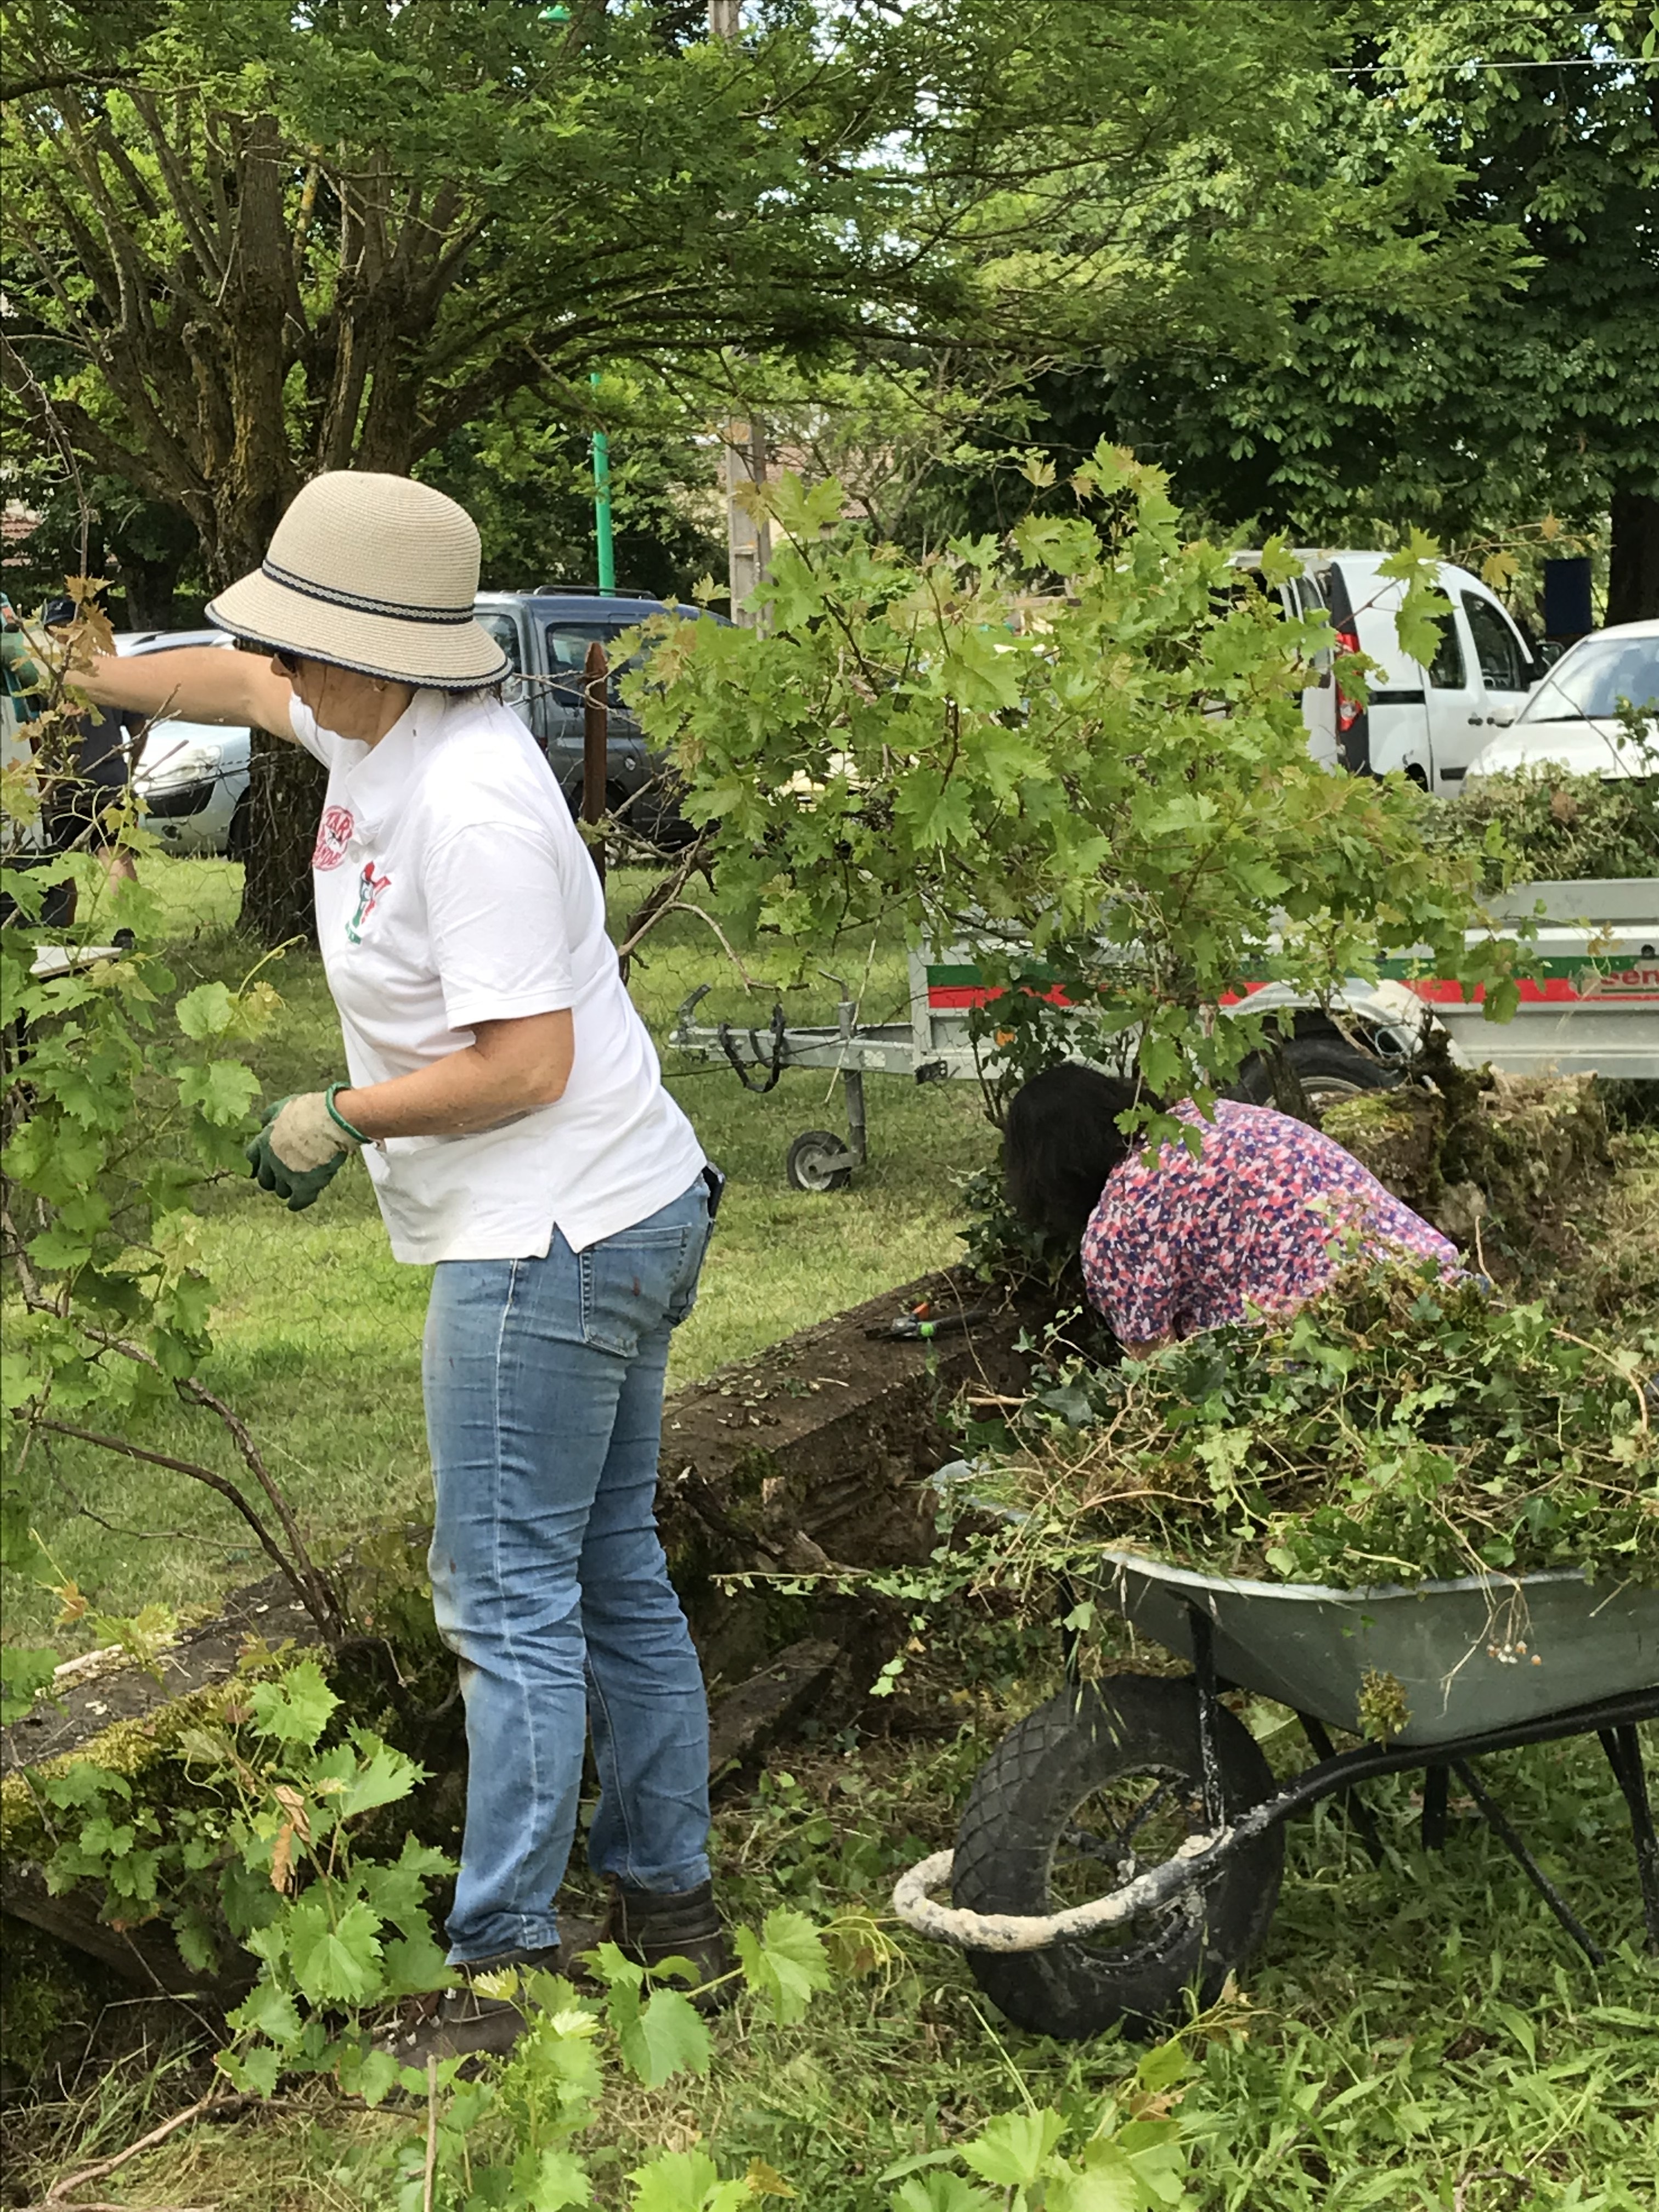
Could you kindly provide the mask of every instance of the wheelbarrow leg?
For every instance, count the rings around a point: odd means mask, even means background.
[[[1420,1827],[1422,1849],[1426,1851],[1444,1850],[1447,1834],[1449,1783],[1448,1769],[1443,1762],[1433,1762],[1425,1767]]]
[[[1385,1862],[1385,1850],[1373,1815],[1354,1787],[1341,1791],[1341,1801],[1360,1837],[1364,1848],[1374,1866],[1381,1867]],[[1297,1719],[1318,1759],[1328,1760],[1336,1755],[1333,1742],[1324,1726],[1316,1717],[1298,1712]]]
[[[1505,1844],[1560,1923],[1594,1966],[1604,1965],[1606,1956],[1531,1855],[1521,1836],[1476,1776],[1472,1763],[1457,1759],[1451,1762],[1460,1779],[1475,1801],[1491,1826]]]
[[[1196,1690],[1202,1788],[1206,1823],[1212,1832],[1226,1822],[1227,1807],[1218,1740],[1218,1684],[1214,1663],[1212,1626],[1209,1614],[1195,1605],[1187,1607]]]
[[[1659,1839],[1656,1833],[1638,1730],[1632,1724],[1598,1731],[1600,1740],[1629,1807],[1650,1951],[1659,1953]]]

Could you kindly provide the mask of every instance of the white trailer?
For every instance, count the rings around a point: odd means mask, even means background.
[[[1531,883],[1511,890],[1490,907],[1498,931],[1536,916],[1536,934],[1516,1015],[1503,1024],[1486,1019],[1481,992],[1466,1000],[1460,983],[1432,974],[1426,948],[1402,951],[1384,960],[1380,981],[1354,976],[1325,1005],[1275,982],[1247,987],[1231,1004],[1281,1012],[1289,1060],[1315,1103],[1396,1082],[1436,1028],[1445,1032],[1454,1060],[1514,1073],[1596,1074],[1607,1079],[1659,1080],[1659,874],[1648,878]],[[911,1075],[918,1082],[976,1078],[981,1068],[969,1033],[972,1011],[995,1000],[969,941],[911,954],[909,1021],[862,1026],[845,986],[835,1026],[787,1025],[779,1008],[767,1030],[697,1024],[698,991],[681,1006],[667,1042],[702,1060],[726,1059],[748,1088],[770,1090],[786,1069],[811,1068],[840,1073],[848,1108],[848,1138],[819,1128],[801,1133],[790,1146],[786,1172],[798,1189],[840,1189],[866,1156],[867,1127],[863,1079],[867,1072]],[[1272,1095],[1265,1066],[1253,1060],[1242,1070],[1240,1090],[1264,1100]]]

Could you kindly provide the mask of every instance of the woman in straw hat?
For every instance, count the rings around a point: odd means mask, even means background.
[[[471,1986],[483,1970],[570,1960],[553,1911],[576,1823],[586,1727],[591,1727],[600,1784],[589,1856],[612,1891],[606,1931],[638,1960],[684,1955],[708,1980],[727,1964],[708,1867],[707,1706],[699,1667],[655,1531],[653,1504],[668,1336],[691,1306],[720,1181],[662,1083],[653,1045],[621,982],[596,875],[550,769],[495,688],[507,670],[500,646],[474,618],[479,534],[463,508],[430,488],[391,476],[341,471],[311,481],[286,511],[260,569],[229,586],[207,611],[249,651],[180,650],[99,663],[85,687],[100,704],[261,727],[305,746],[330,772],[312,865],[320,946],[343,1032],[348,1079],[277,1101],[248,1152],[258,1181],[297,1210],[310,1205],[349,1155],[362,1152],[398,1260],[435,1264],[422,1363],[437,1508],[430,1566],[438,1626],[460,1659],[471,1765],[461,1868],[447,1932],[462,1981],[401,2046],[410,2057],[507,2047],[523,2023],[517,2007]]]

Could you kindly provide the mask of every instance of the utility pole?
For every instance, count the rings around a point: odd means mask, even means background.
[[[739,496],[748,489],[766,484],[769,464],[768,446],[763,425],[751,419],[732,419],[722,427],[723,475],[727,517],[729,604],[733,620],[752,624],[755,616],[742,611],[743,603],[769,571],[770,550],[769,526],[765,519],[750,513]],[[710,37],[734,41],[740,34],[740,0],[708,0],[708,20]]]
[[[724,427],[725,468],[727,512],[730,605],[733,620],[751,625],[757,617],[742,611],[742,603],[769,571],[770,532],[767,518],[751,512],[740,495],[748,487],[765,485],[768,474],[768,448],[764,428],[757,421],[732,420]]]

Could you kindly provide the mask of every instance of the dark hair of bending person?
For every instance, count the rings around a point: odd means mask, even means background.
[[[1118,1127],[1118,1119],[1137,1103],[1136,1086],[1079,1063],[1065,1063],[1045,1070],[1022,1086],[1010,1103],[1006,1125],[1002,1161],[1009,1203],[1025,1224],[1078,1246],[1109,1176],[1130,1151],[1134,1139]]]

